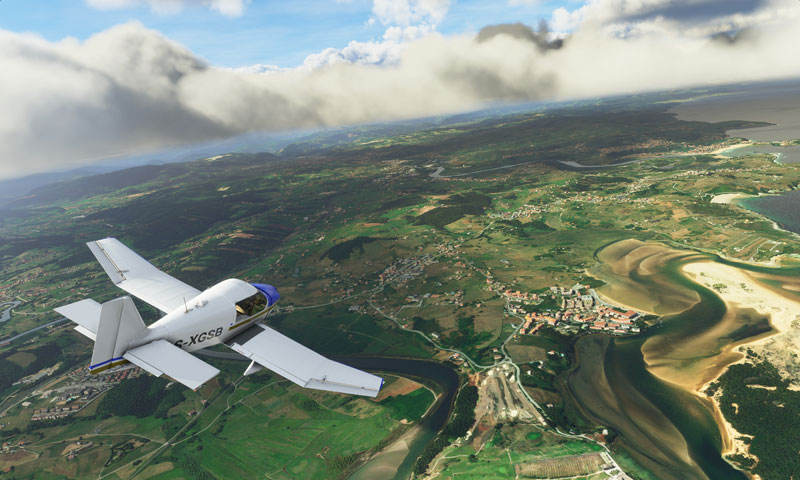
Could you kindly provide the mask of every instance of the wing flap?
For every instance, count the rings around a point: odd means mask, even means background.
[[[376,397],[384,381],[379,377],[328,359],[323,356],[268,327],[260,324],[252,327],[238,336],[225,343],[232,349],[297,384],[303,387],[329,391]]]
[[[164,340],[158,340],[127,351],[122,357],[156,376],[165,374],[180,383],[194,390],[218,374],[219,370]]]
[[[199,295],[200,291],[161,271],[116,239],[112,237],[100,240],[88,242],[88,246],[114,284],[131,294],[162,311],[166,313],[183,306],[185,302]]]

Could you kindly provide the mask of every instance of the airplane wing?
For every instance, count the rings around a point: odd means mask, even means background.
[[[164,340],[157,340],[148,344],[128,350],[122,357],[157,377],[165,374],[180,383],[194,390],[218,374],[219,370],[179,348]]]
[[[384,379],[328,359],[276,331],[261,324],[256,324],[240,334],[224,342],[233,350],[303,387],[322,390],[375,397],[383,384]]]
[[[88,242],[87,245],[112,281],[117,286],[165,313],[172,311],[182,306],[188,301],[202,292],[178,280],[159,270],[115,238],[107,238],[101,240]]]

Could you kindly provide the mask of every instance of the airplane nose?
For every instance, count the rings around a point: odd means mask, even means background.
[[[253,283],[252,285],[255,287],[265,295],[266,295],[269,300],[269,306],[273,305],[280,299],[280,295],[278,291],[274,286],[266,284],[261,284]]]

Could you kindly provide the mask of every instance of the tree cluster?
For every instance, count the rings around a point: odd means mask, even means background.
[[[107,393],[99,403],[97,411],[99,415],[109,415],[122,416],[131,415],[141,418],[153,415],[160,418],[166,418],[169,409],[184,400],[182,387],[178,385],[173,385],[169,388],[165,388],[168,382],[163,379],[154,377],[147,374],[143,374],[135,378],[125,380]]]
[[[475,418],[474,414],[478,398],[478,391],[477,387],[468,385],[462,388],[456,400],[450,420],[437,435],[431,443],[427,445],[415,462],[414,471],[417,474],[422,474],[426,472],[431,461],[450,444],[452,440],[466,434],[475,422]]]

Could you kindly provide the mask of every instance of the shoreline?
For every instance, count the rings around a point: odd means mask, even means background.
[[[739,204],[735,201],[740,199],[747,198],[755,197],[755,195],[748,194],[735,192],[730,193],[720,194],[713,196],[709,203],[716,204],[720,204],[737,205]]]
[[[660,316],[665,315],[653,312],[640,306],[635,306],[629,305],[625,303],[612,298],[597,290],[595,290],[599,298],[604,302],[609,305],[623,308],[641,313],[644,313],[648,315]]]
[[[738,149],[745,147],[754,146],[755,142],[748,140],[748,141],[723,147],[713,151],[709,152],[712,155],[721,156],[727,158],[732,158],[725,155],[726,151]]]
[[[701,385],[681,385],[697,395],[710,400],[714,408],[714,415],[718,422],[723,439],[723,456],[738,453],[758,459],[749,454],[748,444],[738,438],[743,437],[721,413],[718,396],[708,397],[704,392],[708,385],[726,373],[731,365],[744,363],[748,360],[742,351],[744,347],[752,348],[760,346],[770,340],[787,332],[800,311],[800,302],[787,298],[766,287],[738,268],[710,261],[702,261],[685,264],[681,270],[692,280],[713,290],[724,302],[730,312],[738,308],[751,308],[770,317],[769,322],[775,331],[768,334],[760,335],[734,343],[726,350],[740,355],[739,359],[727,364],[712,378]],[[721,289],[714,289],[715,285],[726,285]]]
[[[770,222],[774,229],[788,234],[800,240],[800,233],[795,232],[782,227],[779,223],[766,215],[757,211],[748,208],[735,201],[748,198],[757,198],[767,196],[777,196],[797,190],[795,189],[792,189],[779,192],[755,195],[736,192],[715,195],[710,201],[710,203],[734,205],[762,218]],[[774,260],[775,256],[772,257]]]
[[[361,479],[380,478],[386,476],[391,476],[391,472],[396,472],[400,465],[404,462],[410,451],[410,446],[422,431],[422,427],[418,424],[413,426],[394,441],[365,461],[349,478],[356,479]]]

